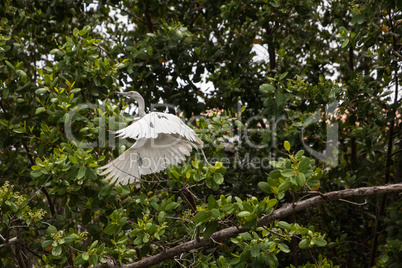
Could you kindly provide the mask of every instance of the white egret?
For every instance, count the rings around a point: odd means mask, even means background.
[[[122,129],[115,132],[121,138],[133,138],[137,141],[127,150],[117,158],[98,169],[106,169],[99,175],[107,175],[106,180],[110,179],[110,183],[120,183],[124,185],[136,183],[138,187],[141,176],[159,172],[167,168],[169,164],[176,165],[184,161],[190,154],[193,148],[197,149],[202,148],[203,143],[197,136],[193,130],[189,127],[178,117],[174,115],[158,112],[145,113],[145,107],[144,100],[140,94],[135,91],[129,92],[114,92],[127,97],[136,100],[138,104],[138,113],[141,118],[130,125]]]

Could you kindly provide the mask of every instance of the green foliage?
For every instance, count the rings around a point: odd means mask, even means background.
[[[167,261],[159,266],[194,265],[205,267],[290,267],[297,262],[299,267],[369,266],[376,224],[381,226],[378,239],[381,255],[376,260],[377,267],[396,267],[401,261],[400,204],[390,195],[385,200],[385,206],[392,205],[383,216],[375,199],[368,198],[364,206],[355,206],[345,202],[332,202],[261,226],[260,220],[282,207],[312,195],[349,188],[387,184],[400,181],[400,105],[392,91],[401,79],[400,64],[402,26],[401,5],[398,1],[262,1],[150,1],[18,1],[4,0],[0,5],[0,267],[47,267],[96,266],[111,258],[122,264],[132,263],[192,240],[209,239],[207,245]],[[182,165],[169,167],[166,173],[143,176],[140,187],[108,184],[99,174],[97,168],[116,157],[130,146],[132,141],[117,142],[112,132],[129,124],[135,117],[126,102],[109,93],[122,90],[136,90],[144,96],[147,107],[162,101],[183,117],[205,143],[204,151],[209,163],[199,154],[191,156]],[[327,126],[337,126],[337,162],[331,165],[322,159],[318,159],[310,152],[328,152],[329,136]],[[222,241],[214,241],[214,233],[229,227],[245,228],[246,232]],[[207,82],[208,89],[200,88],[200,82]],[[338,107],[332,113],[328,108],[332,104]]]
[[[319,188],[320,180],[323,175],[321,168],[314,168],[314,161],[304,156],[304,151],[300,150],[296,154],[289,154],[289,159],[279,158],[278,161],[271,161],[270,164],[277,169],[271,171],[266,181],[259,182],[258,185],[261,190],[267,193],[274,193],[278,199],[282,199],[284,196],[284,192],[289,190],[300,191],[304,186],[314,190]],[[290,143],[286,140],[283,147],[290,153]]]
[[[397,202],[394,206],[390,207],[389,212],[389,217],[387,220],[388,226],[386,229],[387,233],[386,244],[380,248],[382,255],[379,257],[377,267],[397,267],[401,263],[402,239],[402,233],[401,229],[402,219],[401,206],[401,202]]]
[[[1,232],[8,232],[12,231],[12,226],[20,224],[26,224],[27,226],[40,224],[40,220],[44,217],[46,213],[43,209],[34,207],[32,208],[27,204],[29,204],[27,195],[22,195],[18,192],[14,191],[14,185],[10,185],[6,180],[0,189],[0,215],[2,226]]]

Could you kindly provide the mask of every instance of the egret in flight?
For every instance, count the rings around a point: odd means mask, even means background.
[[[203,143],[197,136],[193,130],[189,127],[178,117],[172,114],[157,112],[145,113],[145,106],[143,97],[136,91],[129,92],[114,92],[137,101],[138,105],[138,113],[141,118],[130,125],[122,129],[115,132],[119,138],[131,138],[137,140],[132,146],[117,158],[98,169],[105,169],[100,175],[107,175],[106,180],[110,179],[110,183],[120,183],[124,185],[136,183],[138,187],[141,176],[159,172],[166,169],[169,164],[176,165],[184,161],[190,154],[193,148],[198,149],[202,148]]]

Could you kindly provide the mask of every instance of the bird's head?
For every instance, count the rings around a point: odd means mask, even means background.
[[[146,115],[145,110],[145,106],[143,97],[137,92],[135,91],[131,91],[129,92],[113,92],[113,93],[121,95],[132,99],[138,102],[138,112],[140,117],[142,117]]]
[[[143,100],[142,96],[137,92],[135,91],[131,91],[129,92],[113,92],[114,94],[118,94],[134,100],[141,101],[139,100]]]

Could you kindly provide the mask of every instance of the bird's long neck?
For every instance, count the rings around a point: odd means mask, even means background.
[[[145,104],[144,100],[141,96],[137,96],[135,100],[138,102],[138,112],[140,117],[142,117],[146,115],[145,110]]]

